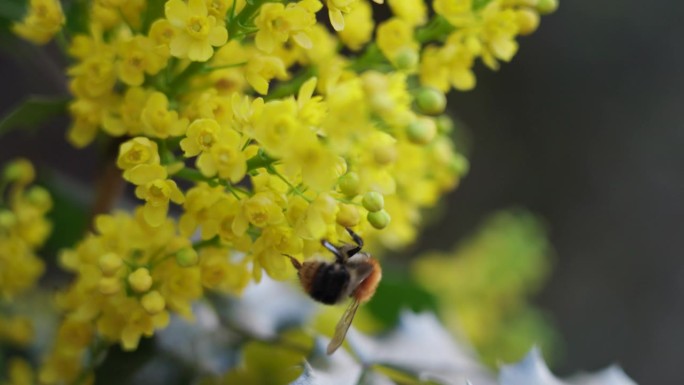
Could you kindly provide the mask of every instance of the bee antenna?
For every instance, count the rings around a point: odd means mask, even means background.
[[[299,271],[301,269],[302,265],[299,261],[292,256],[287,254],[281,254],[284,256],[288,257],[290,260],[295,269]]]

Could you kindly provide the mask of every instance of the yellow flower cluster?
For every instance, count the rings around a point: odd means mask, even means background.
[[[16,348],[27,347],[34,339],[34,326],[32,320],[16,311],[16,304],[20,301],[19,296],[35,286],[44,269],[44,264],[36,253],[50,234],[51,226],[45,216],[52,206],[51,197],[43,187],[29,185],[35,180],[35,172],[32,164],[23,158],[7,164],[0,176],[0,345],[6,344]],[[31,366],[25,360],[15,357],[8,361],[6,377],[10,384],[25,385],[34,384]]]
[[[136,349],[141,336],[151,336],[155,330],[167,326],[170,310],[192,319],[191,302],[201,296],[202,290],[200,267],[192,259],[193,250],[187,238],[178,236],[173,221],[167,220],[153,228],[144,220],[144,209],[139,209],[134,216],[124,213],[100,216],[95,220],[96,233],[87,236],[75,249],[64,251],[60,256],[60,262],[63,268],[74,273],[76,278],[69,288],[58,296],[57,303],[64,313],[63,320],[58,331],[53,350],[41,370],[41,381],[48,383],[70,382],[79,375],[85,354],[95,340],[99,339],[106,343],[120,342],[124,350]]]
[[[551,249],[542,226],[537,219],[527,213],[512,211],[498,213],[486,221],[479,232],[449,253],[429,253],[416,259],[412,270],[416,279],[438,298],[442,315],[446,326],[465,334],[478,350],[484,361],[494,366],[503,360],[518,360],[534,345],[545,345],[556,342],[552,329],[537,309],[527,303],[526,297],[536,292],[548,275]]]
[[[392,17],[376,26],[368,0],[305,0],[284,2],[261,0],[170,0],[163,2],[109,0],[86,2],[86,29],[69,31],[68,53],[73,60],[67,72],[74,100],[68,105],[72,120],[67,139],[79,148],[90,144],[98,134],[121,138],[116,164],[144,204],[131,215],[121,213],[97,218],[95,232],[61,257],[62,265],[76,275],[74,283],[58,298],[65,315],[53,351],[41,372],[41,381],[54,383],[78,377],[85,352],[99,342],[120,344],[126,349],[135,349],[141,336],[149,336],[167,324],[170,311],[190,317],[190,303],[206,289],[238,292],[252,279],[258,281],[264,272],[279,280],[294,274],[282,253],[305,259],[321,251],[320,240],[347,241],[345,227],[389,248],[399,248],[414,240],[422,208],[433,206],[441,195],[455,186],[467,168],[467,161],[455,151],[450,137],[444,92],[453,87],[464,90],[473,87],[472,63],[479,57],[491,67],[511,59],[517,48],[515,37],[535,30],[540,0],[433,0],[388,0]],[[42,18],[47,8],[53,26],[62,24],[57,0],[34,0],[21,28],[52,30]],[[316,17],[326,10],[332,30]],[[176,220],[168,211],[179,212]]]
[[[14,24],[12,27],[13,32],[19,36],[35,44],[47,44],[60,30],[65,22],[65,18],[59,0],[30,0],[29,6],[29,10],[22,21]]]
[[[35,252],[45,241],[51,230],[51,226],[44,216],[51,209],[52,201],[46,190],[38,186],[29,186],[36,176],[33,167],[27,160],[17,160],[6,166],[3,173],[0,177],[0,300],[11,299],[15,296],[32,287],[44,270],[44,265]]]
[[[450,31],[442,44],[428,44],[422,52],[419,71],[422,84],[431,86],[446,92],[451,87],[461,90],[470,90],[476,85],[475,76],[472,70],[475,61],[478,57],[491,69],[498,69],[500,61],[509,62],[518,50],[518,44],[515,39],[517,35],[526,35],[535,31],[539,23],[539,13],[547,13],[555,10],[555,1],[539,0],[495,0],[489,1],[467,0],[434,0],[434,10],[438,15],[425,31],[423,37],[429,36],[436,31],[441,32]]]

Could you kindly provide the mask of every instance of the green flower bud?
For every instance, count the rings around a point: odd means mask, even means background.
[[[417,52],[412,49],[408,48],[402,50],[396,55],[394,59],[394,63],[396,68],[402,70],[407,70],[415,68],[417,65],[419,60],[419,56]]]
[[[360,179],[357,173],[353,172],[349,172],[342,176],[339,180],[338,184],[341,192],[348,197],[353,197],[359,194],[360,184]]]
[[[33,205],[40,208],[46,210],[50,208],[52,204],[52,201],[50,195],[47,190],[41,187],[37,186],[33,186],[28,190],[27,195],[28,201]]]
[[[176,260],[179,266],[184,267],[189,267],[194,266],[198,263],[199,257],[196,251],[193,248],[189,247],[188,248],[184,248],[180,250],[176,253]]]
[[[363,195],[362,203],[363,207],[370,212],[376,212],[382,210],[384,207],[384,200],[383,195],[379,193],[374,191],[370,191]]]
[[[23,184],[26,184],[32,181],[35,177],[35,171],[32,165],[28,160],[21,158],[11,162],[10,164],[5,167],[4,172],[4,178],[11,181],[16,181]]]
[[[390,216],[385,209],[374,212],[368,212],[367,219],[372,226],[377,229],[382,229],[388,226],[391,220]]]
[[[543,15],[552,13],[556,11],[558,7],[558,0],[539,0],[536,9]]]
[[[435,122],[431,119],[427,118],[419,118],[408,125],[406,129],[407,136],[410,141],[414,143],[423,145],[428,143],[432,141],[436,135],[437,129]]]
[[[8,210],[0,210],[0,229],[8,229],[15,225],[17,219],[14,213]]]
[[[469,161],[463,156],[461,154],[455,153],[449,165],[454,172],[460,176],[464,175],[468,172],[469,168]]]
[[[447,115],[441,115],[435,119],[435,121],[437,128],[438,132],[442,134],[449,134],[454,131],[453,130],[455,125],[454,124],[453,120]]]
[[[435,115],[443,113],[446,106],[446,98],[444,94],[438,90],[431,88],[422,88],[416,95],[415,99],[418,109],[423,113],[430,115]]]

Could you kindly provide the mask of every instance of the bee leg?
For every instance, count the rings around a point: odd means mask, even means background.
[[[291,256],[287,254],[281,254],[284,256],[288,257],[290,260],[295,269],[299,271],[301,269],[302,265],[298,260]]]
[[[362,238],[352,230],[350,228],[346,228],[347,231],[359,248],[360,249],[363,247],[364,243]]]
[[[322,245],[336,256],[336,260],[339,262],[343,262],[345,258],[344,257],[340,251],[340,249],[326,240],[322,240],[321,243]]]
[[[362,249],[364,242],[363,244],[363,239],[349,228],[345,228],[357,245],[357,247],[352,248],[347,251],[347,253],[348,257],[352,257]]]

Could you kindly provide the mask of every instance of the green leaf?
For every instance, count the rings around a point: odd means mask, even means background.
[[[385,326],[389,327],[395,324],[398,320],[402,309],[408,308],[418,312],[425,311],[437,312],[438,308],[438,300],[433,294],[418,283],[411,279],[406,273],[396,269],[386,268],[383,272],[383,278],[374,296],[374,300],[364,305],[378,321],[382,322]]]
[[[70,2],[65,6],[64,11],[66,18],[66,22],[65,29],[72,34],[81,33],[88,34],[89,29],[88,18],[88,14],[90,2],[86,0],[75,0]]]
[[[1,136],[15,129],[24,128],[35,128],[39,125],[44,123],[56,116],[65,114],[69,99],[65,97],[56,97],[32,96],[12,110],[4,117],[0,121],[0,136]]]

